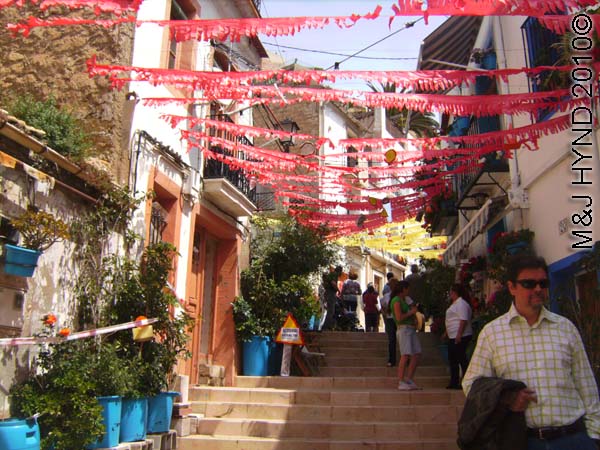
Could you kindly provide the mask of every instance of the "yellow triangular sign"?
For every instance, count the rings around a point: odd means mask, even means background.
[[[291,313],[288,313],[287,317],[282,327],[279,331],[274,342],[286,344],[300,345],[304,345],[303,337],[298,323]]]

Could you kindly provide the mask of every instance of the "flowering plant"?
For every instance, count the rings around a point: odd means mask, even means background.
[[[489,268],[488,272],[492,278],[504,283],[506,282],[507,259],[510,255],[518,253],[526,253],[532,251],[532,243],[534,236],[534,232],[528,229],[522,229],[517,231],[497,233],[492,240],[488,249],[489,255]]]
[[[461,265],[459,276],[461,284],[466,285],[473,279],[473,273],[480,272],[486,270],[487,262],[485,256],[478,256],[470,258],[468,262]]]

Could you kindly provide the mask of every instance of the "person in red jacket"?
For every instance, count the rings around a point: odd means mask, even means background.
[[[379,323],[378,292],[374,288],[373,284],[369,283],[366,291],[363,293],[362,298],[363,308],[365,316],[365,324],[366,332],[377,332]]]

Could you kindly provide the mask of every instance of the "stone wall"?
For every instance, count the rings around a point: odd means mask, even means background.
[[[53,17],[52,13],[41,13],[33,9],[11,7],[2,9],[0,16],[0,106],[5,108],[12,97],[30,94],[41,100],[53,95],[60,106],[72,112],[88,133],[93,144],[88,162],[109,171],[115,181],[122,183],[127,180],[128,161],[129,121],[125,107],[125,93],[112,90],[107,80],[99,77],[91,78],[87,75],[86,60],[96,54],[99,63],[129,65],[131,61],[134,27],[130,24],[120,25],[107,29],[97,26],[46,27],[33,29],[29,37],[18,36],[13,37],[6,30],[6,24],[21,21],[33,13],[45,18]],[[55,8],[56,15],[95,18],[93,14],[80,11],[70,12]],[[115,18],[108,15],[99,18]]]

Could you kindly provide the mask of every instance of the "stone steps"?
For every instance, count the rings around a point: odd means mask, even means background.
[[[374,439],[405,440],[414,441],[427,438],[446,439],[451,439],[456,436],[457,428],[456,421],[452,422],[425,423],[412,421],[408,422],[379,422],[371,420],[366,423],[360,423],[350,420],[346,422],[328,422],[300,420],[255,419],[241,418],[220,418],[205,418],[198,423],[197,435],[210,435],[245,436],[272,438],[301,438],[309,435],[313,438],[341,440],[345,439],[350,440]]]
[[[445,405],[409,405],[393,406],[386,405],[376,406],[370,405],[367,398],[364,406],[358,406],[341,404],[335,405],[314,405],[261,403],[229,402],[199,402],[192,406],[193,413],[209,417],[235,419],[245,418],[252,419],[264,419],[302,421],[319,421],[326,423],[351,421],[384,423],[409,422],[414,421],[426,423],[438,423],[445,420],[449,420],[456,424],[462,406],[458,405],[451,406]]]
[[[308,437],[298,439],[286,438],[264,438],[241,436],[201,436],[197,435],[178,440],[178,450],[198,450],[202,449],[213,450],[344,450],[458,450],[457,444],[446,439],[434,439],[404,440],[398,441],[378,438],[374,440],[361,439],[360,441],[352,440],[315,439]],[[311,433],[307,429],[307,434]]]
[[[464,403],[463,392],[443,389],[448,382],[448,369],[444,366],[435,341],[431,335],[420,334],[424,355],[430,355],[417,370],[415,382],[425,389],[417,391],[398,391],[397,367],[387,368],[387,340],[384,333],[323,332],[311,334],[306,338],[325,355],[319,377],[277,376],[265,377],[237,376],[233,387],[194,386],[189,388],[189,399],[193,413],[200,419],[194,423],[191,435],[178,439],[178,450],[195,450],[203,448],[217,450],[348,450],[358,449],[389,450],[456,450],[457,421]]]

